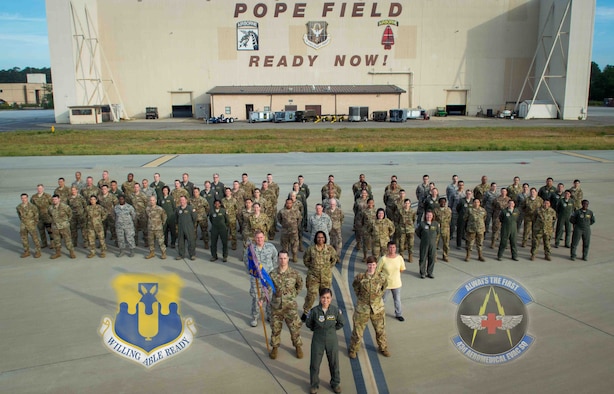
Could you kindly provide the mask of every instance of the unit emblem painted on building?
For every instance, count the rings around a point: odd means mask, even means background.
[[[306,24],[307,32],[303,38],[305,44],[315,49],[319,49],[329,44],[330,42],[330,36],[328,33],[328,23],[323,21],[311,21]]]
[[[390,50],[395,43],[395,40],[393,30],[391,26],[398,26],[398,21],[392,20],[382,20],[378,22],[378,26],[385,26],[382,36],[381,43],[384,47],[385,50]]]
[[[115,318],[104,316],[99,332],[105,345],[111,352],[149,368],[163,361],[182,353],[192,344],[196,330],[193,320],[189,317],[182,320],[180,304],[180,293],[182,282],[179,276],[175,274],[162,276],[142,274],[123,274],[115,278],[112,283],[117,297],[117,308]]]
[[[489,275],[470,280],[461,286],[453,297],[452,302],[458,305],[456,316],[458,335],[452,338],[453,345],[465,356],[474,361],[485,364],[501,364],[515,359],[525,353],[535,339],[527,334],[528,316],[526,305],[533,301],[528,291],[516,281],[502,276],[494,275]]]
[[[242,51],[259,51],[259,36],[258,23],[254,21],[238,21],[236,27],[237,25],[237,50]]]

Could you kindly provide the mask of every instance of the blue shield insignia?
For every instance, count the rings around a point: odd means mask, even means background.
[[[192,318],[187,318],[182,321],[180,307],[180,292],[182,285],[181,280],[177,274],[163,276],[135,274],[124,274],[115,278],[113,285],[117,295],[118,305],[115,321],[109,317],[104,318],[99,332],[103,337],[103,341],[110,350],[119,355],[141,364],[148,368],[163,360],[174,356],[187,349],[192,342],[196,330]]]

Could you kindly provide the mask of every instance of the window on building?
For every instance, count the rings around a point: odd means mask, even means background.
[[[270,111],[270,109],[271,111],[270,106],[264,106],[264,111]]]
[[[79,116],[91,116],[92,114],[92,109],[73,109],[72,111],[72,115]]]
[[[225,113],[226,115],[230,115],[231,113],[231,108],[230,106],[226,106],[225,109]]]

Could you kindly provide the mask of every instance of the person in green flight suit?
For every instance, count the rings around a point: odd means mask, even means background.
[[[218,237],[222,242],[223,262],[227,262],[228,252],[228,225],[229,223],[225,208],[221,208],[221,200],[215,200],[213,204],[214,208],[209,213],[209,219],[211,223],[211,254],[212,256],[210,260],[215,262],[217,259],[217,251]]]
[[[335,393],[341,393],[340,380],[340,374],[338,358],[338,341],[336,331],[343,327],[343,321],[342,314],[338,307],[331,304],[332,298],[332,291],[328,288],[324,288],[319,291],[320,299],[320,303],[310,310],[306,321],[306,325],[313,333],[311,348],[310,371],[310,394],[316,394],[319,388],[319,374],[320,366],[324,352],[326,352],[331,378],[330,384]]]

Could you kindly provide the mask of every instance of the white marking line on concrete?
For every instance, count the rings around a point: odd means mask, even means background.
[[[592,156],[585,155],[573,152],[563,151],[557,151],[557,153],[572,156],[589,160],[604,163],[612,163],[612,161],[610,160],[600,158]]]
[[[151,168],[158,167],[167,162],[179,156],[177,155],[164,155],[142,166],[144,168]]]

